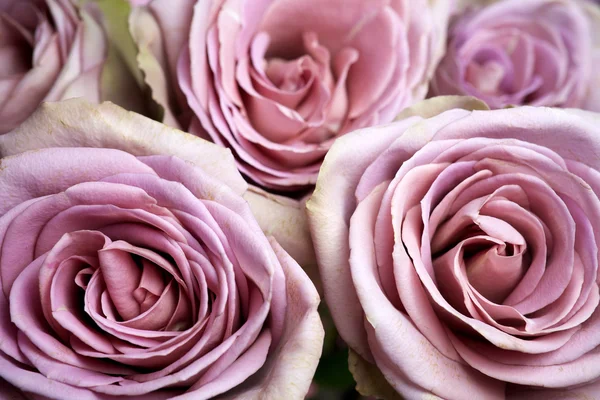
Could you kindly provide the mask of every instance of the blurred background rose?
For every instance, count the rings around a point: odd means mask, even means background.
[[[68,98],[83,97],[91,101],[110,100],[136,111],[143,111],[140,88],[123,63],[118,52],[113,50],[104,31],[104,18],[96,4],[87,3],[80,6],[69,0],[7,0],[0,2],[0,134],[8,132],[28,117],[37,107],[41,101],[55,101]]]
[[[500,108],[510,105],[528,105],[584,108],[592,110],[600,110],[600,80],[593,69],[600,61],[600,8],[586,0],[503,0],[499,1],[481,0],[459,1],[458,14],[452,22],[448,36],[448,49],[437,70],[431,85],[431,96],[455,94],[475,96],[485,101],[493,108]]]

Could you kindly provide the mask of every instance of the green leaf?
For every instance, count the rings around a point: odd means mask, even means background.
[[[148,96],[144,93],[145,85],[141,72],[136,63],[137,49],[128,28],[128,19],[131,7],[127,0],[79,0],[77,4],[83,19],[92,18],[103,25],[107,40],[107,55],[102,69],[100,87],[101,101],[110,101],[126,109],[147,115]]]
[[[111,45],[118,53],[120,57],[128,68],[139,86],[143,87],[143,78],[142,73],[137,64],[136,58],[138,53],[137,48],[130,33],[128,20],[131,12],[131,4],[126,0],[94,0],[94,2],[102,12],[104,16],[107,32]]]
[[[354,380],[348,368],[348,349],[343,349],[329,355],[322,357],[316,371],[314,380],[320,387],[340,390],[351,389],[354,385]]]

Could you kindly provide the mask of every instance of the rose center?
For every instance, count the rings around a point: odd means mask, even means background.
[[[299,33],[299,41],[295,40],[288,47],[280,48],[273,44],[273,38],[265,31],[260,31],[253,37],[250,52],[252,65],[249,71],[249,80],[241,85],[249,93],[256,91],[260,96],[251,95],[242,97],[249,118],[254,128],[261,132],[262,136],[274,142],[285,143],[295,140],[311,143],[319,143],[332,137],[339,131],[348,112],[348,101],[346,87],[346,80],[349,68],[356,60],[355,51],[345,48],[334,52],[321,42],[317,33],[311,31]],[[280,125],[273,129],[273,115],[278,116],[288,124]]]
[[[511,293],[521,279],[524,272],[522,259],[524,247],[508,243],[496,244],[498,243],[476,243],[472,245],[465,246],[463,258],[468,280],[471,286],[487,299],[495,303],[502,303],[505,298]]]
[[[499,218],[484,214],[488,209],[476,201],[465,206],[451,218],[439,226],[432,238],[431,244],[434,255],[434,268],[441,289],[447,293],[461,291],[474,291],[491,302],[501,304],[515,288],[522,278],[529,264],[529,257],[525,240],[521,234],[507,222]]]
[[[500,91],[502,82],[505,74],[503,66],[497,62],[493,61],[489,61],[482,64],[474,63],[468,65],[466,73],[466,79],[475,87],[479,89],[482,93],[489,94],[495,94]]]
[[[273,84],[282,90],[290,92],[297,91],[304,87],[310,80],[313,71],[309,62],[311,61],[304,57],[297,60],[288,61],[277,58],[272,59],[268,61],[268,65],[265,72]]]
[[[189,310],[190,304],[188,296],[182,293],[182,289],[172,276],[162,267],[158,265],[170,265],[171,263],[158,254],[151,253],[158,260],[152,260],[115,246],[110,245],[98,252],[99,266],[97,273],[100,273],[106,287],[106,294],[116,312],[115,317],[123,321],[139,321],[139,325],[145,329],[160,330],[177,330],[191,326],[192,322],[188,317],[185,321],[174,318],[182,309]],[[190,315],[187,311],[184,315]]]

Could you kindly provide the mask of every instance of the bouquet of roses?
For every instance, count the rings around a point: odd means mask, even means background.
[[[594,67],[600,63],[600,4],[592,0],[0,0],[0,398],[31,399],[447,399],[600,399],[600,77]]]

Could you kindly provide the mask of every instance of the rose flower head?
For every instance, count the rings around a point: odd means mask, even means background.
[[[302,399],[308,390],[322,349],[323,329],[316,310],[319,300],[315,287],[297,263],[273,239],[265,237],[242,195],[247,188],[228,150],[111,105],[92,106],[78,99],[59,103],[46,103],[16,130],[0,137],[0,262],[0,392],[55,399],[136,399],[281,398]]]
[[[450,2],[443,0],[365,0],[349,1],[331,0],[201,1],[179,0],[153,0],[145,7],[135,9],[130,20],[132,33],[140,50],[139,63],[153,92],[154,99],[165,108],[164,121],[232,149],[241,172],[262,187],[283,191],[306,189],[314,185],[323,158],[335,138],[354,129],[391,121],[400,110],[426,95],[428,82],[443,51]]]
[[[82,97],[97,104],[100,100],[110,100],[141,112],[141,95],[138,84],[125,64],[122,53],[110,44],[105,31],[106,18],[95,4],[88,2],[77,2],[69,0],[2,0],[0,4],[0,135],[10,131],[30,116],[42,101],[56,101],[69,98]]]
[[[464,10],[453,21],[449,30],[447,51],[439,65],[431,84],[431,95],[470,95],[482,99],[492,108],[501,108],[511,105],[525,105],[584,108],[600,112],[600,80],[593,68],[600,60],[600,7],[586,0],[517,0],[485,1],[463,1]]]
[[[599,305],[600,187],[600,115],[579,110],[526,107],[488,111],[483,103],[466,98],[440,97],[421,103],[395,123],[352,132],[336,142],[326,157],[313,195],[308,204],[310,224],[328,305],[341,336],[352,349],[350,365],[362,393],[395,399],[398,392],[408,400],[433,396],[449,400],[478,399],[517,399],[596,398],[600,390],[600,309]]]

